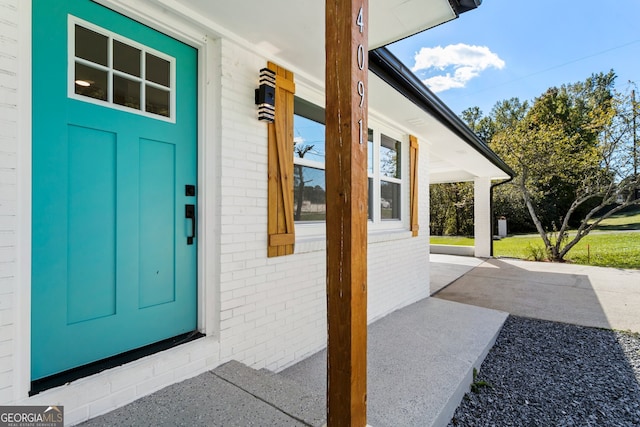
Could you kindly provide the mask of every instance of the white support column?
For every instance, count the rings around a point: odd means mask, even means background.
[[[491,254],[492,228],[490,193],[491,181],[490,177],[479,177],[474,179],[474,222],[475,254],[476,257],[488,258]]]

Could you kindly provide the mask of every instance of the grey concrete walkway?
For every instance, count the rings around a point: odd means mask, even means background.
[[[444,254],[432,254],[430,256],[430,286],[431,296],[484,262],[482,259],[466,256],[460,256]]]
[[[517,315],[591,326],[640,332],[640,271],[498,259],[482,260],[474,258],[445,255],[431,255],[431,286],[436,298],[429,298],[397,311],[369,326],[368,373],[368,422],[373,426],[445,426],[471,383],[473,367],[478,367],[495,340],[508,312]],[[315,426],[324,424],[326,362],[326,352],[321,352],[278,374],[263,370],[256,371],[234,361],[192,379],[173,385],[85,424],[89,426],[175,425],[196,426]]]
[[[368,338],[368,423],[374,427],[389,426],[442,426],[448,423],[472,381],[473,368],[478,368],[492,346],[506,318],[506,313],[429,298],[391,314],[370,326]],[[311,387],[323,396],[326,392],[326,352],[323,351],[282,372],[282,376]]]
[[[568,264],[535,262],[507,259],[490,259],[483,262],[434,295],[437,298],[505,311],[515,315],[595,327],[640,332],[640,270],[628,270]],[[455,262],[455,257],[449,257],[448,262]],[[471,261],[465,260],[465,265]]]
[[[471,385],[473,368],[478,368],[493,344],[508,313],[432,298],[428,298],[392,313],[371,324],[368,329],[368,423],[374,427],[419,426],[445,426]],[[326,401],[326,353],[322,351],[278,374],[263,370],[256,371],[236,362],[229,363],[192,379],[173,385],[117,410],[87,422],[85,426],[133,426],[146,425],[179,426],[320,426],[324,424]]]

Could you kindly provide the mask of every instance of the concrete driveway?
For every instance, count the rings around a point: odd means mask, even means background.
[[[467,271],[440,290],[434,289],[434,297],[508,312],[514,315],[595,327],[636,332],[640,333],[640,270],[629,270],[568,264],[562,264],[503,259],[473,260],[461,259],[456,263],[456,258],[449,256],[443,260],[451,266],[438,265],[439,258],[432,259],[432,270],[441,274],[448,269],[452,271]]]

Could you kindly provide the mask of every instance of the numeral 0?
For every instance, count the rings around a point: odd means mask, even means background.
[[[362,44],[358,45],[357,56],[358,67],[360,70],[364,70],[365,54],[365,50]]]

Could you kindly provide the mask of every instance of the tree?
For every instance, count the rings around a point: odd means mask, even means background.
[[[523,119],[529,107],[528,101],[522,102],[516,98],[498,102],[492,109],[491,116],[483,117],[482,111],[477,107],[470,108],[462,112],[462,118],[470,128],[486,143],[490,143],[494,135],[499,131],[514,127],[516,123]],[[535,228],[520,194],[519,189],[511,181],[495,188],[493,194],[493,211],[497,217],[506,216],[509,220],[509,229],[513,232],[528,232],[535,231]]]
[[[465,182],[453,183],[434,184],[430,186],[430,233],[433,235],[473,235],[473,183]]]
[[[295,190],[294,195],[294,202],[296,206],[296,210],[294,214],[294,220],[299,221],[302,219],[302,207],[305,196],[305,188],[307,183],[312,181],[305,181],[304,176],[304,166],[295,164],[294,167],[294,186]],[[294,153],[300,158],[304,158],[305,154],[313,150],[314,144],[308,145],[297,144],[294,140]]]
[[[638,186],[638,176],[634,175],[629,140],[631,136],[628,115],[629,96],[613,92],[615,73],[593,74],[583,82],[550,89],[534,101],[531,108],[512,99],[496,106],[493,111],[493,134],[489,145],[517,172],[515,183],[534,224],[543,241],[550,259],[554,261],[563,261],[568,251],[599,224],[603,220],[630,205],[640,204],[640,200],[634,200],[633,191]],[[575,235],[570,237],[569,231],[572,226],[577,228]]]

